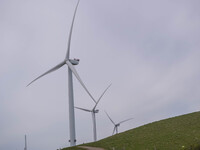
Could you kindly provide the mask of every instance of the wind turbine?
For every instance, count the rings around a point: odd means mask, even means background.
[[[24,150],[27,150],[27,143],[26,134],[25,136],[25,146]]]
[[[99,98],[95,105],[94,106],[92,110],[91,108],[91,110],[78,107],[74,107],[76,108],[87,112],[91,112],[92,116],[93,124],[93,131],[94,141],[98,140],[97,139],[96,123],[96,118],[95,114],[99,112],[98,108],[97,110],[96,108],[99,102],[105,93],[111,85],[111,83],[104,91],[100,97]]]
[[[118,133],[118,128],[120,125],[120,124],[130,120],[134,118],[130,118],[120,122],[116,124],[107,113],[108,112],[105,112],[108,117],[110,120],[114,125],[114,127],[112,135],[115,133],[115,130],[117,135]]]
[[[79,3],[80,0],[78,0],[74,13],[72,22],[69,35],[68,42],[67,52],[65,57],[63,61],[54,67],[38,77],[31,82],[26,86],[28,86],[33,83],[33,82],[46,75],[52,72],[57,70],[63,66],[66,65],[68,66],[68,87],[69,105],[69,119],[70,135],[70,139],[69,141],[71,146],[77,145],[76,144],[75,126],[74,103],[73,88],[73,85],[72,72],[89,95],[96,104],[96,102],[95,100],[86,87],[78,74],[74,66],[79,64],[79,59],[71,59],[69,58],[70,54],[70,48],[72,33],[74,22],[77,10]]]

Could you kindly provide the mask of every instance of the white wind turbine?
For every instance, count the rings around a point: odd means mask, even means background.
[[[118,128],[120,125],[120,124],[130,120],[134,118],[130,118],[120,122],[116,124],[107,113],[108,112],[105,112],[108,117],[112,123],[113,123],[114,127],[112,135],[115,133],[115,130],[117,135],[118,133]]]
[[[79,59],[71,59],[69,58],[70,54],[70,47],[72,34],[73,26],[77,10],[78,6],[80,0],[78,0],[78,2],[75,9],[69,35],[68,42],[67,52],[65,57],[63,61],[54,67],[38,77],[31,82],[26,86],[28,86],[35,81],[44,76],[52,72],[57,70],[63,66],[66,65],[68,66],[68,87],[69,105],[69,121],[70,135],[70,139],[69,141],[71,146],[77,145],[76,144],[75,125],[74,105],[73,89],[73,85],[72,72],[89,95],[95,103],[96,103],[95,99],[92,96],[84,84],[77,72],[73,65],[78,65],[79,63]]]
[[[93,124],[93,131],[94,141],[98,140],[97,139],[96,123],[96,118],[95,114],[99,112],[98,108],[97,110],[96,108],[99,102],[105,93],[111,85],[111,83],[104,91],[100,97],[99,98],[95,105],[94,106],[92,110],[91,108],[91,110],[78,107],[74,107],[76,108],[87,112],[91,112],[92,116]]]

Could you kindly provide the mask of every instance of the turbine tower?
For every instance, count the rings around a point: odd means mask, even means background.
[[[112,123],[113,123],[114,127],[112,135],[115,133],[115,130],[117,135],[118,133],[118,128],[120,125],[120,124],[130,120],[134,118],[130,118],[120,122],[116,124],[107,113],[108,112],[105,112],[108,117]]]
[[[27,150],[27,143],[26,134],[25,136],[25,146],[24,150]]]
[[[94,141],[98,140],[97,139],[96,123],[96,115],[94,115],[100,111],[97,109],[96,108],[99,102],[105,93],[111,85],[111,83],[105,90],[99,98],[95,105],[94,106],[92,110],[82,108],[78,107],[74,107],[76,108],[87,112],[91,112],[92,116],[93,126],[93,133]]]
[[[70,146],[75,146],[76,144],[75,124],[74,106],[73,86],[72,72],[73,73],[83,87],[95,103],[97,102],[95,100],[88,90],[81,79],[74,66],[79,64],[79,59],[70,59],[70,48],[72,33],[74,22],[77,10],[79,3],[80,0],[78,0],[78,2],[75,9],[74,13],[70,30],[68,41],[67,52],[65,57],[63,61],[54,67],[38,77],[31,82],[26,86],[28,86],[33,83],[33,82],[46,75],[52,72],[57,70],[63,66],[66,65],[68,66],[68,87],[69,105],[69,122],[70,134],[70,138],[69,143],[70,141]]]

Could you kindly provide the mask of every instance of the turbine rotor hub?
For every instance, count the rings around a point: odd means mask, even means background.
[[[97,110],[94,110],[94,113],[98,113],[99,112],[98,108]]]

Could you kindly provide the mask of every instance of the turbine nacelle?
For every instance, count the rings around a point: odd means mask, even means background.
[[[78,65],[80,60],[75,58],[73,59],[69,59],[69,61],[70,61],[72,65]]]
[[[93,110],[94,113],[98,113],[99,112],[98,108],[97,110]]]

